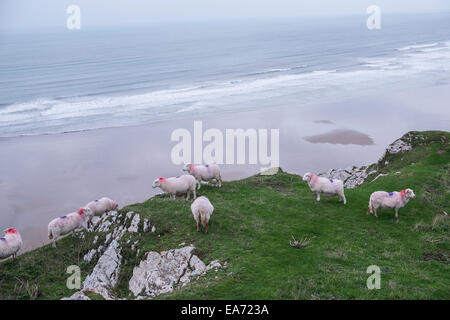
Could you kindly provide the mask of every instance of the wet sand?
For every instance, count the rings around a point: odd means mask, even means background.
[[[355,130],[343,129],[337,129],[321,134],[316,134],[318,135],[304,137],[305,140],[312,143],[326,143],[347,145],[352,144],[364,146],[369,145],[373,145],[374,143],[372,138],[368,135],[364,133]]]
[[[171,150],[176,143],[170,140],[171,133],[178,128],[185,128],[193,132],[193,120],[203,120],[203,129],[216,128],[221,130],[243,128],[280,129],[280,166],[286,171],[302,174],[307,171],[320,172],[333,168],[373,163],[379,158],[388,144],[410,130],[450,130],[450,114],[448,102],[450,98],[449,84],[421,90],[406,90],[395,94],[353,98],[344,101],[319,105],[301,105],[301,101],[281,107],[204,117],[199,113],[192,114],[189,119],[156,123],[140,126],[115,128],[60,134],[0,139],[0,228],[15,227],[21,232],[24,242],[23,252],[47,243],[47,224],[51,219],[74,211],[93,199],[108,196],[118,201],[121,206],[144,201],[160,191],[151,188],[152,181],[159,176],[175,176],[181,174],[181,165],[172,165]],[[261,165],[222,165],[224,180],[234,180],[258,173]],[[304,137],[320,137],[311,143]]]

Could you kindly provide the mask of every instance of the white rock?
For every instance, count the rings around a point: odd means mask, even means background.
[[[128,232],[138,232],[138,225],[140,221],[140,216],[139,214],[135,214],[131,222],[131,224],[129,228],[128,227]]]
[[[345,169],[332,169],[321,175],[325,176],[330,179],[336,179],[340,180],[344,182],[344,187],[349,189],[354,188],[359,185],[363,183],[364,181],[373,171],[371,173],[367,173],[367,167],[363,166],[364,167],[360,167],[352,166],[354,167],[349,167]]]
[[[95,249],[91,249],[88,253],[84,255],[83,260],[87,262],[89,262],[96,256],[97,252],[97,250]]]
[[[175,286],[179,285],[183,286],[190,282],[193,277],[203,274],[213,267],[207,266],[195,255],[192,254],[194,246],[188,246],[183,248],[160,252],[148,252],[146,259],[140,262],[139,266],[136,266],[133,271],[133,275],[129,282],[129,290],[136,296],[143,296],[152,297],[173,291]]]
[[[135,213],[132,211],[128,212],[127,211],[126,216],[124,222],[124,223],[128,222],[126,221],[131,218],[131,216]]]
[[[387,147],[386,152],[393,154],[397,154],[396,153],[408,151],[412,149],[412,146],[407,142],[401,139],[398,139],[395,141]]]
[[[109,242],[112,238],[112,233],[110,233],[106,235],[105,242],[103,243],[108,244]]]
[[[107,220],[107,221],[102,222],[97,231],[98,232],[106,232],[110,229],[109,228],[112,224],[111,222]]]
[[[93,217],[92,217],[90,221],[90,225],[88,229],[86,229],[90,232],[94,231],[98,224],[101,219],[101,217],[95,216]]]
[[[143,226],[143,232],[147,232],[147,231],[150,226],[148,219],[144,219]]]
[[[100,257],[98,261],[91,274],[87,276],[83,284],[83,290],[96,290],[100,294],[106,299],[113,299],[111,296],[110,291],[115,285],[117,282],[120,270],[121,260],[122,258],[120,254],[121,249],[119,243],[114,239],[108,247],[104,254]]]
[[[218,268],[222,267],[222,266],[218,260],[216,260],[212,261],[206,268],[206,271],[208,271],[212,269],[213,268],[215,268],[216,272],[218,271]]]

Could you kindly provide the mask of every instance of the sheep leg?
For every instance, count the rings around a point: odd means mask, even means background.
[[[342,196],[343,200],[343,204],[345,205],[347,203],[346,198],[344,193]]]
[[[175,194],[171,194],[170,197],[172,200],[175,200],[176,197]]]
[[[376,218],[377,216],[378,218],[377,213],[377,209],[375,208],[373,208],[373,212]]]
[[[206,225],[204,226],[206,230],[207,235],[208,233],[208,227],[209,223],[210,222],[206,221]]]
[[[196,190],[194,185],[193,193],[194,201],[196,198]]]
[[[52,247],[55,248],[56,248],[56,241],[55,236],[52,241]]]
[[[219,175],[218,181],[219,183],[218,187],[220,188],[222,185],[222,178],[220,174]]]
[[[367,210],[366,215],[369,215],[370,211],[370,205],[369,205]]]
[[[317,193],[317,199],[315,200],[320,201],[320,193]]]
[[[395,208],[395,217],[398,218],[398,208]]]
[[[190,192],[188,189],[187,194],[186,200],[189,200],[190,196]]]
[[[197,220],[197,232],[200,232],[200,220]]]

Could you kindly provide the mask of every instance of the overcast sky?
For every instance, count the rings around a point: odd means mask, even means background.
[[[27,29],[54,28],[65,27],[67,17],[66,8],[71,4],[78,5],[81,9],[83,28],[94,26],[120,26],[168,21],[182,22],[188,20],[208,20],[241,18],[268,18],[291,17],[309,15],[332,15],[365,14],[368,6],[374,4],[380,6],[383,13],[440,12],[450,12],[450,0],[288,0],[38,0],[0,0],[0,28]]]

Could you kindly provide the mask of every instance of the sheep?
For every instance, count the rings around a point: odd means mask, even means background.
[[[15,258],[17,253],[20,249],[22,246],[22,239],[18,231],[13,228],[9,228],[4,230],[5,234],[4,237],[0,238],[0,259],[5,259],[11,256]]]
[[[202,224],[207,234],[208,232],[208,226],[210,217],[212,214],[214,210],[214,208],[209,199],[204,196],[201,196],[195,200],[191,205],[191,211],[193,215],[196,222],[197,228],[197,232],[200,232],[200,221]]]
[[[154,188],[159,187],[165,192],[170,194],[171,199],[175,199],[176,194],[182,194],[186,193],[187,195],[186,200],[189,200],[190,196],[190,192],[193,192],[194,200],[196,199],[196,185],[200,183],[191,175],[181,175],[181,176],[166,178],[159,178],[154,180],[152,186]]]
[[[191,175],[195,177],[197,181],[202,182],[200,181],[205,181],[209,182],[212,180],[216,180],[218,183],[218,187],[222,187],[222,179],[218,165],[214,164],[210,165],[204,165],[206,166],[200,165],[194,166],[193,164],[189,163],[190,164],[186,164],[182,170],[187,172]],[[199,187],[200,189],[200,185],[199,183]]]
[[[113,210],[117,210],[118,206],[117,202],[109,198],[105,197],[103,197],[103,198],[89,202],[85,207],[91,209],[92,213],[92,214],[89,219],[88,224],[90,224],[93,217],[94,216],[100,216],[106,212]]]
[[[60,236],[65,235],[76,230],[80,228],[87,228],[86,224],[92,214],[92,210],[89,208],[81,208],[76,212],[70,213],[64,216],[59,217],[52,220],[48,225],[48,235],[49,239],[53,241],[53,247],[56,248],[56,241]]]
[[[377,209],[391,209],[395,208],[395,217],[398,218],[398,210],[403,207],[408,203],[410,199],[415,198],[413,190],[408,188],[403,190],[399,192],[395,191],[393,192],[377,191],[372,193],[370,197],[367,213],[365,214],[369,215],[369,213],[374,214],[377,218]]]
[[[344,186],[342,181],[337,179],[330,179],[318,176],[314,174],[307,172],[303,177],[303,181],[307,182],[311,190],[317,194],[317,201],[320,201],[320,194],[323,193],[326,195],[333,195],[337,194],[339,197],[339,201],[343,200],[344,206],[346,203],[346,198],[344,192]]]

